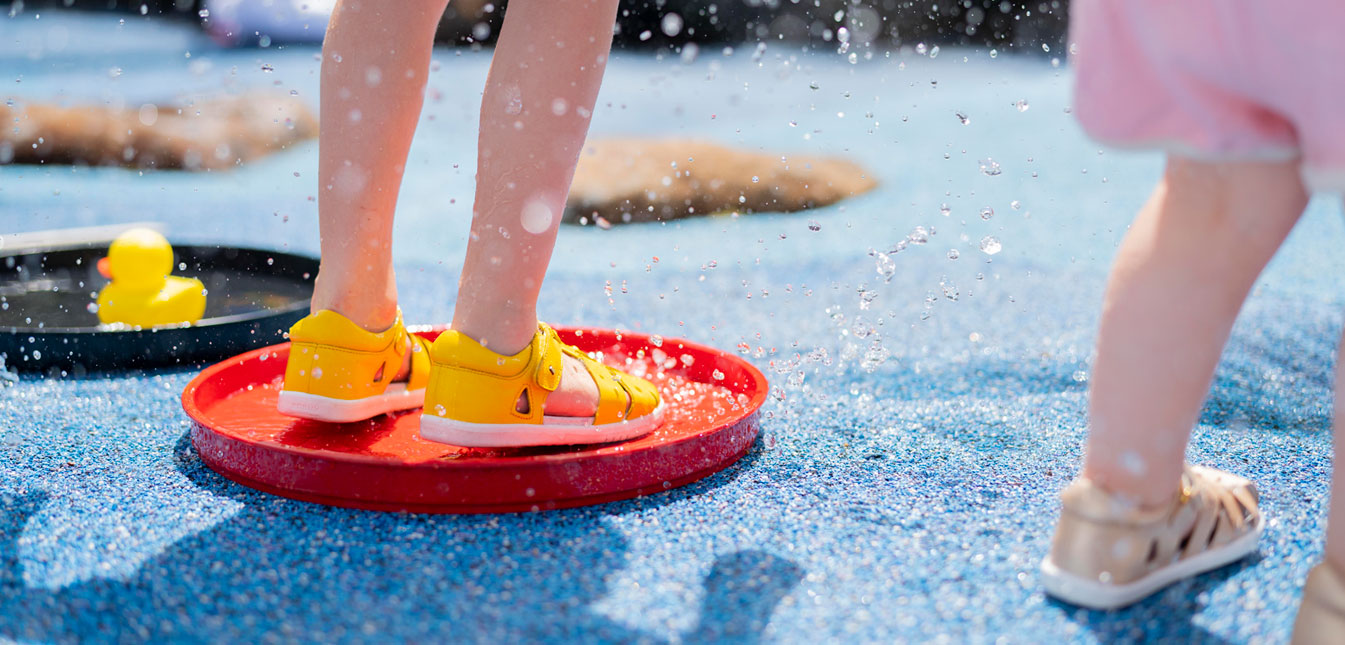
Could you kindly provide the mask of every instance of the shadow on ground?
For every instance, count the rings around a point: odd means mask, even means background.
[[[607,577],[626,566],[627,548],[624,537],[606,527],[601,519],[612,512],[636,511],[679,501],[725,484],[758,457],[758,448],[726,472],[686,487],[622,505],[527,515],[441,516],[373,513],[324,507],[273,497],[238,486],[206,468],[184,435],[174,450],[178,469],[196,486],[238,506],[238,512],[210,529],[177,542],[123,580],[97,578],[54,590],[25,586],[18,554],[18,540],[30,517],[40,510],[48,497],[42,491],[7,499],[0,520],[0,637],[48,641],[197,640],[278,640],[332,640],[376,634],[394,640],[454,639],[501,642],[544,639],[651,642],[664,639],[629,628],[588,608],[605,594]],[[698,623],[688,638],[699,640],[730,638],[738,642],[758,640],[778,602],[794,588],[804,572],[791,561],[762,551],[746,550],[720,555],[704,580],[704,602]],[[356,613],[336,599],[351,599],[350,606],[383,607],[384,611]]]
[[[1257,565],[1262,559],[1258,553],[1250,557],[1201,576],[1183,581],[1128,608],[1111,611],[1088,611],[1051,599],[1051,603],[1062,610],[1071,612],[1071,619],[1089,631],[1099,643],[1114,644],[1143,642],[1154,634],[1154,625],[1134,620],[1136,615],[1161,615],[1169,617],[1159,633],[1169,642],[1223,644],[1234,642],[1210,632],[1192,620],[1205,607],[1200,598],[1203,593],[1218,587],[1243,570]]]

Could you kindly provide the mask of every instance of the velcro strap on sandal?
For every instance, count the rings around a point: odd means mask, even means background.
[[[412,342],[411,366],[407,386],[409,390],[423,389],[428,384],[431,365],[429,348],[432,342],[423,337],[415,334],[409,334]]]
[[[562,361],[564,344],[560,341],[555,331],[543,323],[539,323],[539,332],[536,337],[534,351],[537,352],[534,379],[538,386],[550,392],[556,390],[559,386],[563,370],[563,365]]]

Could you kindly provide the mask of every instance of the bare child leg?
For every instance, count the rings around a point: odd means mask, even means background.
[[[658,389],[646,380],[605,365],[564,342],[537,318],[536,303],[608,56],[618,0],[515,0],[508,9],[483,98],[475,208],[453,326],[433,341],[408,333],[398,317],[391,254],[391,225],[404,164],[419,113],[434,28],[447,0],[425,0],[398,4],[342,0],[333,16],[324,46],[320,178],[323,261],[310,315],[290,329],[291,346],[278,408],[282,413],[328,421],[354,421],[421,406],[421,437],[460,446],[495,447],[604,443],[648,434],[662,422]]]
[[[277,409],[286,415],[331,422],[354,422],[387,413],[421,407],[428,370],[427,341],[409,335],[398,316],[396,287],[391,254],[391,235],[396,201],[408,151],[420,113],[435,28],[448,0],[412,0],[396,3],[373,0],[339,0],[333,11],[322,48],[318,196],[322,259],[311,302],[312,313],[290,328],[290,351]]]
[[[537,319],[536,302],[553,249],[559,222],[608,57],[618,0],[514,0],[508,7],[483,99],[476,198],[473,221],[452,328],[430,346],[431,369],[420,425],[421,438],[469,448],[608,443],[648,434],[661,424],[663,409],[657,388],[647,380],[606,366],[568,344]]]
[[[436,26],[449,0],[418,0],[394,3],[365,0],[341,0],[334,9],[324,41],[321,69],[321,114],[318,205],[320,215],[321,265],[312,300],[312,309],[336,311],[367,331],[383,331],[393,324],[397,310],[397,293],[392,262],[392,231],[395,207],[408,152],[421,110]],[[408,353],[397,377],[405,376],[411,358]]]
[[[1308,574],[1290,642],[1296,645],[1328,645],[1338,642],[1345,626],[1345,474],[1338,468],[1345,450],[1345,363],[1338,354],[1335,377],[1336,388],[1334,410],[1334,445],[1336,469],[1334,473],[1326,537],[1325,559]],[[1345,338],[1341,338],[1341,349],[1345,351]]]
[[[546,0],[516,0],[509,4],[486,86],[481,115],[476,198],[470,238],[452,327],[497,353],[511,355],[528,346],[537,328],[536,302],[554,246],[560,218],[587,130],[609,53],[618,0],[577,0],[569,3]],[[577,360],[566,356],[560,387],[546,401],[546,413],[563,416],[591,416],[599,398],[596,386]]]
[[[1345,461],[1345,357],[1345,337],[1343,335],[1338,353],[1335,378],[1334,421],[1334,466],[1325,551],[1325,559],[1336,571],[1345,573],[1345,473],[1340,469],[1340,464]]]
[[[1235,318],[1254,281],[1282,243],[1307,203],[1296,162],[1210,163],[1171,158],[1163,178],[1126,237],[1112,271],[1104,304],[1090,399],[1090,432],[1082,476],[1061,493],[1062,507],[1050,554],[1043,564],[1043,583],[1051,594],[1076,604],[1099,609],[1128,605],[1177,580],[1226,564],[1254,550],[1262,525],[1257,490],[1245,479],[1212,469],[1184,465],[1185,449]]]
[[[1141,211],[1124,242],[1114,266],[1104,303],[1090,394],[1090,430],[1083,475],[1101,487],[1147,508],[1169,504],[1176,494],[1188,439],[1211,384],[1213,374],[1238,312],[1254,282],[1295,224],[1307,201],[1297,163],[1207,163],[1173,158],[1153,196]]]

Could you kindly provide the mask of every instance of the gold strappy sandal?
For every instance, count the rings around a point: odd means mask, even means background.
[[[1257,489],[1249,480],[1214,469],[1188,465],[1182,475],[1180,491],[1168,508],[1142,511],[1080,477],[1061,493],[1063,507],[1049,556],[1042,563],[1042,580],[1048,594],[1073,604],[1100,610],[1127,606],[1181,579],[1212,570],[1242,558],[1255,550],[1263,525]]]

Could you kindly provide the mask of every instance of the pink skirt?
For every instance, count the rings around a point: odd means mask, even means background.
[[[1214,161],[1301,161],[1304,180],[1310,190],[1345,192],[1345,32],[1345,0],[1075,0],[1071,4],[1071,52],[1076,75],[1075,111],[1087,134],[1111,146],[1160,148],[1179,155]]]

